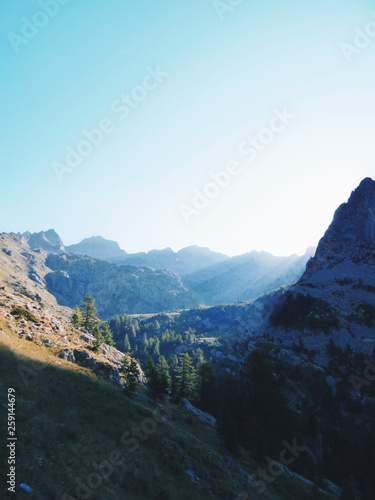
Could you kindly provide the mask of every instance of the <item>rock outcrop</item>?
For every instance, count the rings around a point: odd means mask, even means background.
[[[183,408],[189,413],[195,415],[198,419],[200,421],[205,424],[210,426],[213,427],[216,425],[216,418],[209,414],[203,411],[198,409],[191,404],[186,398],[182,398],[180,403]]]
[[[129,313],[157,313],[162,311],[183,309],[199,305],[200,301],[198,297],[184,286],[180,278],[172,272],[132,266],[121,266],[97,259],[72,254],[49,252],[40,248],[31,249],[25,239],[14,234],[1,233],[0,238],[0,284],[7,285],[16,291],[26,293],[60,314],[69,314],[65,307],[73,307],[81,302],[85,294],[94,296],[100,319],[107,319],[118,314]]]
[[[259,331],[268,329],[270,335],[280,336],[290,342],[301,336],[308,348],[321,353],[320,361],[324,363],[327,359],[326,348],[329,336],[339,347],[344,348],[348,345],[355,351],[372,355],[375,343],[375,181],[366,177],[352,193],[347,203],[342,204],[336,211],[332,222],[318,245],[315,255],[307,264],[306,270],[299,281],[290,287],[284,295],[280,293],[264,299],[257,304],[259,310],[263,307],[264,317],[263,326]]]
[[[199,305],[199,298],[184,286],[180,278],[169,270],[155,270],[148,268],[112,264],[108,262],[83,256],[69,254],[65,255],[49,255],[45,263],[52,271],[45,278],[49,292],[55,296],[60,304],[73,308],[76,304],[80,303],[83,297],[88,294],[95,298],[98,314],[101,319],[107,319],[118,314],[155,313],[170,310],[185,309]]]
[[[314,257],[308,262],[306,270],[300,281],[308,280],[311,275],[317,271],[325,269],[331,269],[336,265],[345,261],[355,263],[359,265],[364,264],[375,265],[375,181],[366,177],[352,193],[347,203],[343,203],[336,211],[332,222],[322,239],[320,241]]]
[[[114,262],[114,261],[126,258],[126,252],[120,248],[117,242],[109,240],[107,240],[100,236],[92,237],[84,239],[79,243],[65,247],[67,252],[91,257]]]
[[[45,346],[59,358],[89,369],[97,375],[120,388],[123,388],[123,377],[120,370],[125,354],[110,346],[103,344],[100,354],[91,350],[94,338],[91,334],[73,328],[67,320],[52,313],[31,298],[2,286],[0,289],[0,328],[3,321],[12,332],[20,338],[34,343],[40,346]],[[139,383],[145,382],[145,377],[141,368],[137,363],[139,371]],[[0,334],[10,338],[4,331],[0,329]]]
[[[19,236],[22,244],[26,244],[32,249],[42,249],[52,253],[60,254],[65,252],[65,248],[63,243],[61,239],[55,230],[51,229],[46,231],[42,231],[38,233],[32,233],[26,232],[20,235]]]

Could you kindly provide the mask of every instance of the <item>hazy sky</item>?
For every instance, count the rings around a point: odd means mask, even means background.
[[[375,178],[375,1],[358,0],[222,0],[162,0],[59,0],[2,0],[0,8],[0,152],[1,158],[0,231],[33,231],[55,228],[67,245],[96,234],[117,241],[128,253],[170,246],[175,250],[196,243],[232,255],[257,249],[280,255],[303,252],[307,246],[316,244],[330,222],[334,211],[366,175]]]

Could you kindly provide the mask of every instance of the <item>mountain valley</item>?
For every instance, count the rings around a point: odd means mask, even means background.
[[[375,427],[373,418],[375,407],[375,181],[366,177],[339,208],[315,252],[309,250],[305,256],[275,257],[262,251],[231,258],[195,246],[175,254],[172,250],[130,256],[112,242],[96,238],[76,247],[65,247],[55,231],[0,235],[0,342],[2,386],[16,386],[19,438],[18,475],[35,489],[34,499],[120,498],[125,488],[129,499],[219,498],[225,500],[261,498],[270,499],[310,499],[371,500],[374,491]],[[162,420],[155,419],[155,412],[170,407]],[[109,463],[108,456],[122,448],[116,460]],[[171,266],[163,269],[148,265],[157,262]],[[94,487],[90,478],[94,474],[99,485]],[[52,431],[53,448],[47,441]],[[287,449],[293,457],[285,459]]]

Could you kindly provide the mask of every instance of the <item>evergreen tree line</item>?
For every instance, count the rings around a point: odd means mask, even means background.
[[[117,349],[134,357],[144,366],[150,356],[156,363],[160,356],[164,356],[167,360],[170,366],[173,367],[177,365],[177,357],[174,353],[176,348],[192,344],[198,337],[195,331],[190,327],[183,331],[179,326],[180,331],[176,331],[173,327],[173,318],[168,317],[161,327],[159,320],[154,320],[150,322],[143,322],[140,324],[137,320],[133,320],[130,316],[125,314],[112,318],[109,322],[109,328],[113,333],[113,337]],[[200,348],[192,349],[192,354],[194,363],[202,361],[202,351]]]

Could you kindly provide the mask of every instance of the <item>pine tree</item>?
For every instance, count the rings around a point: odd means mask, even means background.
[[[204,362],[204,354],[202,349],[200,348],[198,348],[192,351],[194,363],[197,365],[198,364],[200,364]]]
[[[148,338],[146,333],[144,333],[142,339],[142,344],[146,347],[148,347],[149,343]]]
[[[76,305],[73,313],[71,317],[71,323],[74,328],[79,328],[81,324],[81,314],[78,306]]]
[[[192,365],[192,361],[190,357],[187,353],[184,353],[179,356],[179,365],[177,368],[176,384],[177,386],[177,396],[180,398],[184,398],[191,399],[194,395],[194,387],[195,371]]]
[[[86,295],[81,303],[82,319],[82,325],[88,332],[92,332],[94,327],[99,321],[97,317],[96,318],[97,311],[94,305],[95,300],[89,295]]]
[[[176,377],[172,377],[171,386],[171,396],[176,400],[180,399],[179,398],[178,393],[178,389]]]
[[[101,331],[98,326],[97,324],[93,326],[92,333],[95,338],[93,345],[93,348],[92,348],[95,352],[100,353],[102,349],[102,345],[104,342],[104,338]]]
[[[148,384],[151,390],[151,391],[156,392],[156,391],[158,384],[158,380],[156,366],[151,357],[152,356],[149,356],[146,362],[146,369],[145,374],[147,378]]]
[[[120,334],[121,326],[121,320],[119,315],[118,314],[115,318],[110,321],[110,327],[114,334],[117,336]]]
[[[155,356],[159,356],[160,354],[160,342],[158,338],[156,338],[153,348],[153,353]]]
[[[139,370],[137,362],[132,358],[129,359],[126,355],[123,359],[121,370],[124,374],[126,378],[126,388],[129,393],[134,393],[136,389],[138,384]]]
[[[169,368],[168,364],[163,356],[160,356],[158,365],[157,366],[158,375],[159,381],[159,387],[160,393],[169,393],[171,388],[171,377],[169,373]]]
[[[113,336],[111,330],[110,330],[108,322],[107,322],[102,326],[101,331],[103,337],[104,343],[110,346],[112,346],[114,345]]]
[[[203,362],[198,365],[197,372],[197,397],[200,408],[204,411],[210,412],[212,410],[214,401],[214,384],[215,380],[214,371],[211,361]]]
[[[129,352],[131,350],[131,346],[128,335],[126,333],[124,340],[124,352]]]
[[[132,339],[136,339],[137,333],[135,328],[133,324],[130,329],[131,337]]]
[[[178,365],[178,358],[176,354],[174,353],[172,353],[169,357],[169,363],[170,367],[174,370]]]

